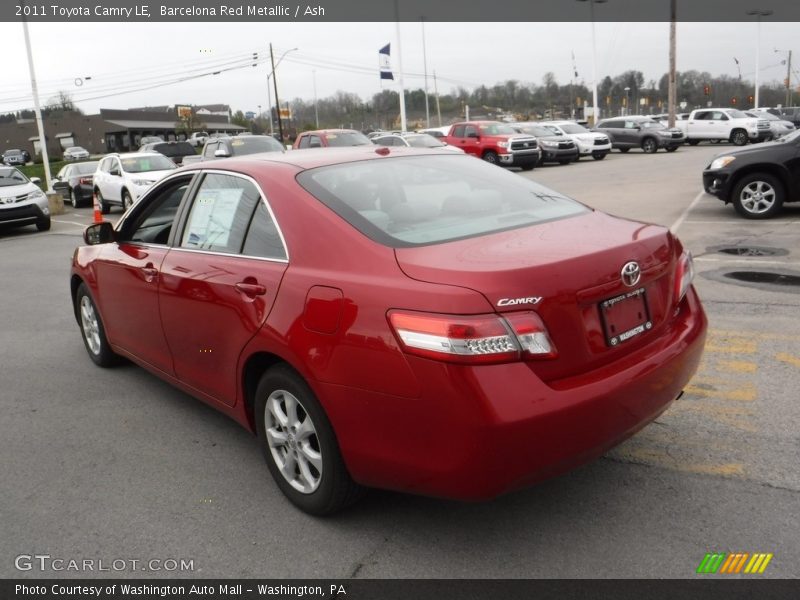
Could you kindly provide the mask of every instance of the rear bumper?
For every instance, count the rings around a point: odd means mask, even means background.
[[[365,485],[408,492],[467,500],[487,499],[555,475],[601,455],[655,419],[678,396],[699,366],[708,321],[692,288],[669,329],[622,365],[615,364],[546,385],[523,362],[467,368],[408,357],[419,381],[425,382],[419,398],[401,398],[330,384],[315,383],[336,432],[346,464],[353,478]]]

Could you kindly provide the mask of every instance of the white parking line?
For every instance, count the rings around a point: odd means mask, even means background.
[[[694,208],[700,200],[705,194],[705,190],[701,190],[691,203],[683,212],[680,216],[673,224],[670,228],[670,231],[675,234],[686,219],[689,214]]]
[[[52,219],[53,223],[54,222],[65,224],[70,224],[83,228],[87,226],[83,223],[82,223],[71,221],[60,220],[56,219]]]

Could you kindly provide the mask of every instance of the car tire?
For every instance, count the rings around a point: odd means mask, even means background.
[[[565,160],[564,159],[557,161],[560,163],[558,164],[565,165],[569,164],[574,161],[572,160],[574,159],[567,159]]]
[[[733,190],[732,201],[738,214],[747,219],[766,219],[775,216],[781,209],[785,199],[785,190],[783,185],[777,177],[766,173],[751,173],[738,180]]]
[[[279,364],[266,371],[257,385],[255,400],[255,418],[258,438],[271,475],[282,492],[295,506],[310,514],[319,516],[331,514],[356,501],[363,493],[364,489],[352,480],[342,458],[333,429],[321,405],[306,382],[286,364]]]
[[[748,140],[748,136],[745,130],[738,129],[731,132],[730,139],[731,143],[737,146],[743,146],[747,144]]]
[[[594,153],[593,155],[592,153],[592,158],[597,161],[602,160],[606,157],[606,154],[604,153]]]
[[[37,220],[36,227],[38,231],[47,231],[51,229],[51,217],[48,215]]]
[[[668,152],[674,152],[679,148],[676,146],[669,146],[664,149]]]
[[[81,283],[76,291],[75,310],[85,347],[92,361],[100,367],[111,367],[119,361],[119,356],[113,352],[107,339],[101,317],[85,283]]]
[[[619,150],[621,153],[625,153],[629,152],[630,148],[624,147],[626,148],[619,148]]]
[[[75,189],[71,188],[69,193],[70,199],[71,204],[73,208],[78,208],[81,204],[82,203],[80,199],[79,199]]]
[[[482,156],[483,160],[492,164],[499,165],[499,158],[497,153],[493,151],[487,151]]]
[[[123,189],[122,194],[122,198],[123,210],[129,209],[134,203],[131,195],[127,190]]]
[[[685,142],[691,146],[697,146],[700,142],[700,140],[692,139],[691,140],[687,140],[687,142]]]
[[[657,152],[658,148],[658,143],[653,137],[647,137],[642,140],[641,145],[643,152],[649,154]]]
[[[536,163],[532,163],[534,164],[529,164],[523,165],[519,168],[524,171],[530,171],[534,169],[536,165]]]
[[[110,211],[110,206],[104,199],[99,189],[96,190],[97,204],[99,204],[101,210],[101,214],[108,214]]]

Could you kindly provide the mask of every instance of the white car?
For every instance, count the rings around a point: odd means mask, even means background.
[[[114,154],[108,155],[101,160],[93,177],[94,191],[101,206],[101,213],[107,214],[112,204],[119,205],[126,209],[133,205],[140,197],[148,189],[157,181],[177,167],[169,158],[159,153],[153,152],[132,153]]]
[[[604,134],[594,132],[573,121],[561,120],[563,121],[547,121],[539,123],[559,135],[563,135],[574,141],[579,151],[578,158],[585,156],[591,156],[596,160],[602,160],[605,156],[611,152],[612,145],[610,139]]]
[[[45,231],[50,229],[51,223],[48,200],[45,194],[36,184],[40,182],[39,178],[28,179],[24,174],[14,167],[0,166],[0,225],[18,226],[35,225],[39,231]]]
[[[88,160],[90,157],[90,153],[84,148],[77,146],[64,149],[63,158],[65,161],[69,161]]]
[[[431,135],[424,133],[402,133],[375,137],[371,139],[374,144],[384,146],[408,147],[427,148],[438,148],[460,154],[465,152],[462,149],[445,143]]]

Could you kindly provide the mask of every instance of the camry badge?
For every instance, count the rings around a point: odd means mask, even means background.
[[[629,287],[635,286],[639,282],[641,275],[641,269],[637,262],[631,261],[624,265],[621,271],[621,278],[624,284]]]
[[[521,298],[502,298],[497,302],[497,306],[500,307],[517,305],[526,304],[538,304],[542,299],[542,297],[525,297]]]

